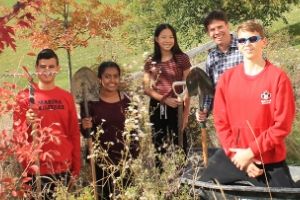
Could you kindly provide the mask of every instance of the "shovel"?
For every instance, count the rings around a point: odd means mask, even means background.
[[[33,78],[29,72],[27,68],[27,67],[24,66],[22,67],[25,73],[25,75],[29,83],[29,106],[31,109],[34,108],[35,102],[35,90],[33,85],[34,83]],[[40,164],[39,155],[38,153],[35,163],[38,167],[38,169],[36,173],[36,184],[38,196],[38,200],[40,200],[42,199],[41,195],[42,189],[41,183],[40,168]],[[32,130],[34,145],[36,142],[36,133],[38,128],[36,123],[35,122],[32,126]]]
[[[88,117],[90,116],[88,106],[88,101],[98,101],[99,99],[99,81],[97,76],[96,75],[90,68],[86,67],[82,67],[75,73],[72,79],[72,92],[75,98],[77,104],[78,103],[82,103],[83,101],[84,107],[85,116]],[[98,200],[98,194],[96,186],[96,179],[95,162],[93,156],[91,156],[90,161],[91,168],[92,172],[92,176],[94,189],[94,200]],[[90,150],[91,155],[93,155],[92,139],[89,136],[88,141],[88,146]],[[87,136],[90,134],[91,130],[89,128],[85,133],[84,135]]]
[[[178,142],[179,146],[183,148],[183,139],[182,122],[183,104],[183,100],[186,90],[185,91],[186,83],[185,81],[175,81],[174,83],[173,81],[172,87],[173,91],[179,100],[180,101],[180,105],[178,107]],[[176,92],[179,91],[176,89],[179,89],[180,93]]]
[[[199,102],[199,107],[200,111],[203,111],[203,100],[205,96],[208,96],[213,97],[214,93],[214,87],[209,77],[208,76],[201,68],[197,67],[193,67],[189,73],[186,79],[186,83],[188,91],[189,96],[197,96],[198,94]],[[206,123],[201,121],[200,126],[201,130],[202,146],[202,154],[205,167],[207,167],[208,159],[207,137],[206,124]]]

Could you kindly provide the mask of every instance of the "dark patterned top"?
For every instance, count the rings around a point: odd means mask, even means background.
[[[145,64],[144,69],[145,72],[149,73],[151,78],[154,83],[153,85],[153,89],[157,92],[162,95],[166,95],[170,93],[172,97],[176,97],[174,93],[172,91],[172,83],[175,81],[182,81],[183,79],[183,72],[191,67],[191,64],[189,58],[186,54],[177,54],[171,59],[167,61],[158,63],[153,61],[152,61],[151,57]]]
[[[210,50],[210,51],[207,58],[206,65],[206,72],[209,76],[215,87],[220,77],[226,70],[231,68],[243,62],[243,56],[239,51],[237,45],[237,39],[235,35],[231,35],[232,39],[229,48],[227,52],[221,52],[217,46]],[[212,103],[212,99],[208,97],[206,97],[204,101],[204,107],[209,109],[210,108]]]

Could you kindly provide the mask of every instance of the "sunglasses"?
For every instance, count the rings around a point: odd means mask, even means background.
[[[239,38],[237,39],[238,43],[243,44],[245,44],[248,40],[250,43],[254,43],[260,40],[262,38],[259,36],[252,36],[248,38]]]

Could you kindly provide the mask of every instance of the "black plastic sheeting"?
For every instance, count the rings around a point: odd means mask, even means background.
[[[222,199],[230,200],[234,199],[243,200],[284,200],[288,199],[293,200],[300,200],[300,188],[295,188],[263,187],[251,186],[243,185],[243,181],[238,185],[219,185],[214,183],[198,181],[204,168],[203,165],[201,155],[201,149],[194,149],[189,152],[188,161],[188,165],[184,169],[183,173],[181,177],[181,181],[182,185],[188,185],[190,189],[190,194],[193,196],[198,197],[198,199],[213,200],[224,200]],[[295,182],[300,183],[300,166],[289,166],[292,177]],[[209,149],[209,155],[212,155],[216,149]]]

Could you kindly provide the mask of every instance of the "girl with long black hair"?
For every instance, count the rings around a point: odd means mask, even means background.
[[[111,167],[114,166],[120,166],[122,161],[129,158],[131,156],[135,158],[138,153],[138,143],[132,140],[129,148],[130,150],[130,155],[124,155],[126,150],[124,134],[126,114],[131,101],[127,95],[119,90],[120,84],[121,71],[119,66],[117,63],[110,61],[100,63],[98,70],[98,75],[100,86],[100,93],[98,101],[89,102],[88,106],[90,113],[89,117],[84,116],[83,108],[81,109],[82,121],[81,129],[84,131],[88,129],[91,129],[93,133],[92,137],[96,146],[95,151],[100,152],[102,156],[96,156],[96,176],[98,189],[99,199],[111,199],[115,196],[109,197],[116,192],[115,179],[122,179],[122,185],[125,187],[129,185],[130,181],[130,172],[128,172],[127,177],[121,177],[121,173],[118,167]],[[97,135],[98,129],[100,126],[103,131],[101,134]],[[136,133],[132,131],[131,136],[134,136]]]
[[[144,67],[144,91],[150,98],[150,122],[153,124],[152,135],[153,142],[158,153],[165,153],[166,149],[164,144],[173,144],[178,145],[178,117],[177,108],[182,102],[179,101],[172,89],[173,82],[185,80],[189,71],[191,65],[188,57],[180,48],[177,42],[176,30],[169,24],[159,24],[154,33],[154,52],[147,60]],[[183,123],[182,130],[186,125],[188,120],[189,108],[189,103],[188,98],[185,98],[182,125]],[[186,146],[186,137],[184,137],[184,146]],[[179,94],[182,91],[178,91]]]

